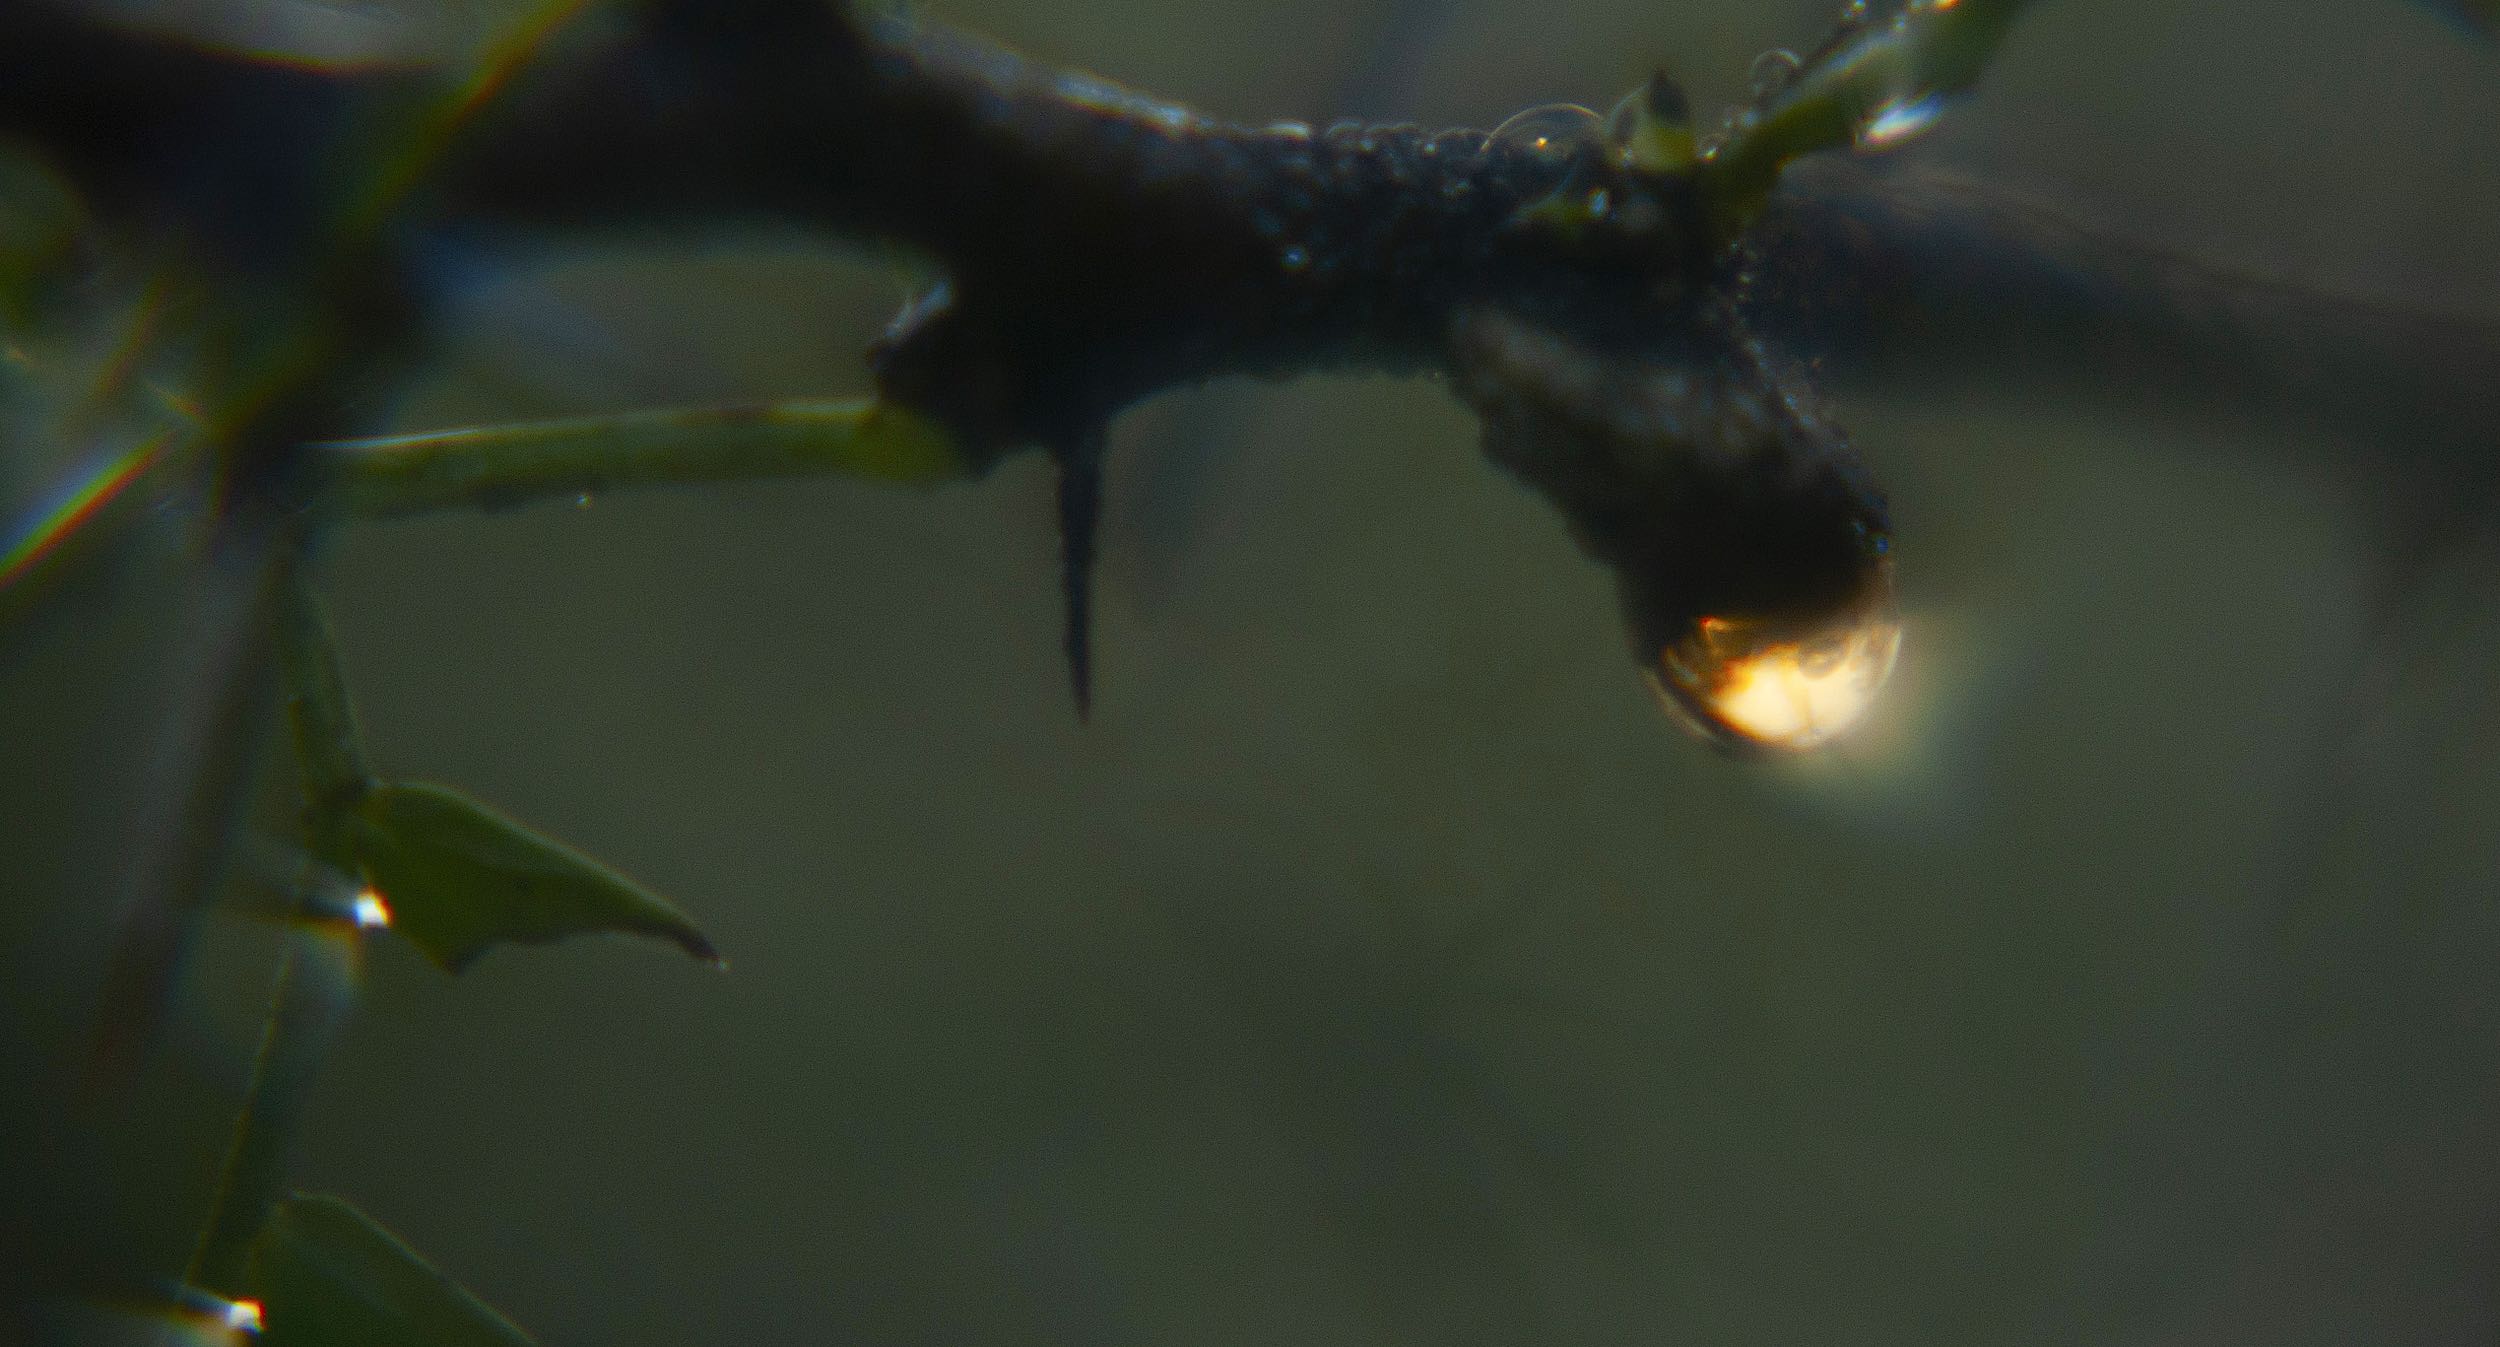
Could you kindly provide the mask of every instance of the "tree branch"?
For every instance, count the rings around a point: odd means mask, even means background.
[[[715,33],[693,41],[659,21],[594,53],[519,83],[447,165],[435,207],[447,218],[534,228],[768,217],[902,241],[933,258],[951,278],[945,293],[908,316],[874,357],[883,396],[946,420],[976,456],[1064,440],[1152,390],[1232,372],[1284,373],[1336,364],[1413,370],[1443,366],[1453,314],[1493,302],[1628,333],[1657,328],[1659,308],[1698,291],[1712,263],[1701,237],[1677,234],[1690,203],[1668,201],[1642,218],[1646,246],[1602,252],[1557,247],[1516,219],[1567,177],[1567,156],[1480,132],[1368,126],[1236,126],[946,32],[891,23]]]

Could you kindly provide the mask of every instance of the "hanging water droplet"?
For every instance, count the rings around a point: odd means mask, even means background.
[[[1279,254],[1279,264],[1287,273],[1298,273],[1307,269],[1311,260],[1308,250],[1299,245],[1288,245]]]
[[[1793,750],[1816,748],[1843,734],[1861,720],[1888,681],[1898,655],[1902,629],[1891,609],[1887,584],[1884,600],[1840,617],[1831,627],[1802,636],[1741,618],[1703,617],[1684,637],[1660,651],[1654,668],[1645,671],[1654,690],[1671,713],[1703,736],[1733,746]]]
[[[1525,150],[1542,157],[1561,159],[1597,137],[1601,127],[1601,120],[1595,111],[1577,104],[1551,104],[1525,110],[1506,120],[1494,130],[1489,143]]]

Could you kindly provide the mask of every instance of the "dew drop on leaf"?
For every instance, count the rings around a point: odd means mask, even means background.
[[[1501,123],[1491,134],[1490,144],[1523,149],[1541,157],[1564,159],[1582,145],[1595,139],[1599,135],[1601,119],[1592,109],[1577,104],[1550,104],[1522,111]]]

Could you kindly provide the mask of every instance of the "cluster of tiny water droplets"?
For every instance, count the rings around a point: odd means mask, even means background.
[[[1488,142],[1485,133],[1457,128],[1435,132],[1410,124],[1373,124],[1347,119],[1318,128],[1301,121],[1274,121],[1250,133],[1265,146],[1268,172],[1243,202],[1250,226],[1266,250],[1274,275],[1291,284],[1293,303],[1327,304],[1342,296],[1348,267],[1360,256],[1365,267],[1429,267],[1429,250],[1383,246],[1383,239],[1408,227],[1397,218],[1430,196],[1434,207],[1447,210],[1478,190],[1467,171]],[[1556,156],[1568,139],[1563,122],[1552,137]]]

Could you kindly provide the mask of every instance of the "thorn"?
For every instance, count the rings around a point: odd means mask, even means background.
[[[1660,123],[1689,126],[1691,116],[1689,99],[1679,83],[1665,69],[1656,69],[1642,90],[1648,115]]]
[[[1092,582],[1101,505],[1101,479],[1104,437],[1098,428],[1061,445],[1053,451],[1059,468],[1057,500],[1061,541],[1061,577],[1064,606],[1064,643],[1071,690],[1080,724],[1089,721],[1092,695],[1090,632],[1092,605]]]

